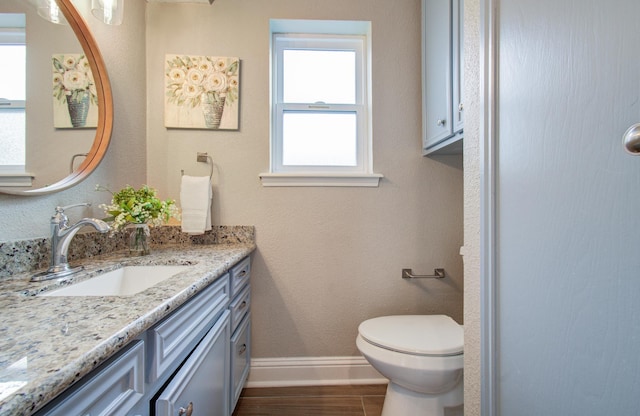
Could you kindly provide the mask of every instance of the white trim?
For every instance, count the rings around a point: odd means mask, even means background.
[[[497,357],[497,323],[496,254],[497,165],[496,161],[497,131],[497,83],[498,79],[497,60],[498,37],[496,20],[498,15],[499,0],[481,0],[480,64],[480,115],[480,160],[481,188],[480,192],[481,278],[481,406],[481,415],[486,416],[494,416],[498,414],[498,385],[499,361]]]
[[[283,358],[251,358],[251,368],[246,387],[281,387],[304,386],[340,385],[373,384],[385,384],[389,381],[381,375],[368,363],[364,357],[287,357]]]
[[[303,186],[326,187],[378,187],[380,179],[384,177],[382,174],[353,174],[329,173],[325,174],[315,173],[299,173],[262,173],[259,175],[263,186],[268,187],[299,187]]]
[[[32,182],[34,175],[27,173],[0,173],[0,187],[28,187],[32,186]]]

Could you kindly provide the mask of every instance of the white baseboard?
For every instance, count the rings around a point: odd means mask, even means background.
[[[362,384],[385,384],[389,381],[381,375],[368,363],[364,357],[287,357],[283,358],[251,358],[251,368],[246,387],[278,387]]]

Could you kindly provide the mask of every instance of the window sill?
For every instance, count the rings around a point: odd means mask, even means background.
[[[321,173],[262,173],[260,176],[263,186],[268,187],[378,187],[380,179],[383,178],[383,174],[343,174]]]
[[[32,186],[32,180],[34,176],[28,173],[0,173],[0,187],[28,187]]]

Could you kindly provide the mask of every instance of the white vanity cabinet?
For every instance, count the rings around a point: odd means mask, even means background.
[[[463,0],[422,0],[422,86],[423,106],[422,110],[423,154],[450,154],[461,153],[463,132],[463,106],[462,97],[463,75]]]
[[[38,412],[38,416],[86,415],[91,416],[151,416],[167,416],[197,414],[216,416],[230,416],[248,376],[250,365],[250,258],[246,257],[202,291],[139,336],[115,355]]]

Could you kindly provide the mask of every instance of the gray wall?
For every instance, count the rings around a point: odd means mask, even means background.
[[[481,335],[480,268],[480,146],[479,140],[481,124],[480,85],[480,6],[481,0],[465,0],[464,11],[465,82],[463,99],[465,111],[464,142],[464,318],[465,326],[464,330],[465,344],[464,351],[465,359],[464,378],[465,390],[464,399],[466,416],[479,416],[481,401],[481,368],[480,364],[481,348]]]
[[[0,241],[48,236],[48,221],[54,206],[84,201],[106,202],[109,196],[92,191],[97,182],[115,190],[128,183],[136,186],[146,182],[160,190],[161,196],[178,198],[180,168],[192,174],[206,174],[208,169],[195,163],[196,151],[210,152],[216,162],[214,208],[214,223],[228,225],[256,225],[258,249],[254,259],[254,357],[325,356],[358,355],[354,342],[359,322],[375,315],[405,313],[447,313],[462,323],[462,262],[458,252],[462,242],[462,173],[460,157],[424,158],[420,155],[420,1],[406,0],[392,3],[380,0],[305,2],[283,0],[264,2],[252,0],[217,0],[213,6],[148,4],[128,1],[124,25],[112,28],[88,19],[102,50],[112,82],[115,102],[115,124],[111,147],[97,171],[77,188],[49,196],[32,198],[0,196]],[[379,188],[262,188],[257,174],[267,171],[269,158],[268,18],[371,19],[373,26],[373,131],[375,171],[386,175]],[[164,129],[162,121],[163,58],[165,53],[227,55],[241,57],[241,129],[233,132]],[[444,281],[405,282],[399,276],[402,267],[411,267],[417,272],[429,272],[435,267],[445,267],[450,277]],[[96,207],[74,215],[103,215]],[[148,26],[146,34],[143,23],[146,7]]]
[[[105,193],[94,192],[95,185],[99,183],[116,190],[128,183],[137,187],[146,181],[146,127],[145,123],[146,97],[145,75],[144,12],[145,2],[134,1],[127,4],[125,25],[116,27],[104,25],[91,17],[87,18],[87,22],[91,28],[101,49],[111,81],[113,91],[115,119],[112,140],[106,156],[95,172],[81,184],[69,190],[47,196],[35,197],[20,197],[0,195],[0,241],[6,241],[49,236],[49,220],[56,205],[67,205],[80,202],[94,202],[93,208],[88,209],[79,209],[69,212],[71,220],[86,216],[104,217],[103,212],[97,208],[97,204],[110,201],[110,196]],[[52,101],[51,96],[42,97],[44,107],[50,108]],[[87,8],[88,2],[75,2],[76,6]],[[68,168],[69,160],[59,161]],[[43,124],[50,125],[51,119],[46,119]]]
[[[359,322],[376,315],[410,313],[446,313],[462,323],[462,262],[458,253],[462,242],[462,157],[431,159],[420,156],[421,117],[419,0],[384,1],[372,0],[305,2],[294,0],[217,0],[212,6],[151,3],[147,4],[148,181],[170,197],[179,198],[180,169],[190,174],[208,174],[207,166],[195,162],[197,152],[208,152],[215,159],[213,219],[216,224],[255,224],[258,248],[253,265],[253,357],[333,356],[359,355],[354,342]],[[257,175],[269,169],[269,18],[372,20],[373,64],[373,138],[374,170],[385,175],[379,188],[263,188]],[[168,53],[241,57],[240,131],[206,131],[163,128],[164,55]],[[405,282],[399,277],[402,267],[411,267],[417,272],[430,272],[435,267],[445,267],[451,278],[444,281]]]

